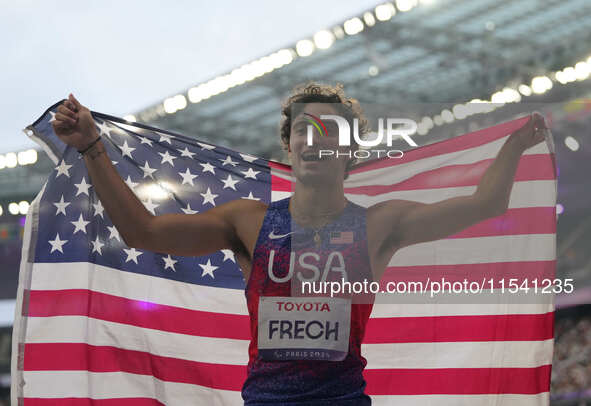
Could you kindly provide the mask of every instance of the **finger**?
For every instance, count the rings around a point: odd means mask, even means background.
[[[76,124],[76,120],[61,113],[61,112],[57,112],[55,116],[56,120],[58,120],[63,121],[72,125],[74,125]]]
[[[60,113],[70,117],[74,119],[75,120],[77,120],[77,114],[69,108],[64,105],[60,105],[57,109]]]
[[[78,108],[76,107],[74,103],[69,100],[66,100],[64,104],[67,107],[71,110],[75,112],[78,112]]]
[[[79,101],[75,98],[73,94],[70,93],[69,98],[69,99],[74,105],[77,109],[80,109],[82,106]]]

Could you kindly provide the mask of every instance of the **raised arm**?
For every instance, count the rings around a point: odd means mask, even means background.
[[[100,140],[92,145],[84,155],[84,160],[91,178],[93,186],[110,218],[126,244],[131,247],[162,253],[190,256],[205,255],[223,249],[241,250],[243,246],[237,233],[235,220],[241,211],[249,208],[245,205],[259,202],[244,201],[232,202],[198,214],[168,214],[155,216],[150,213],[122,179],[114,167],[106,152],[103,144]],[[99,137],[90,111],[70,95],[68,100],[59,106],[53,126],[56,133],[64,142],[80,150],[84,150]]]
[[[483,175],[477,189],[472,195],[456,197],[429,204],[403,200],[394,200],[383,202],[372,207],[369,216],[382,250],[393,253],[398,249],[408,245],[440,239],[456,233],[485,219],[503,214],[507,210],[516,170],[521,156],[524,151],[544,140],[544,132],[547,128],[543,118],[539,113],[534,113],[525,125],[509,137],[499,152],[495,160]]]

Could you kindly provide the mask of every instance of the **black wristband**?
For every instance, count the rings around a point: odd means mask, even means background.
[[[93,147],[101,138],[100,134],[95,140],[84,149],[82,150],[78,150],[78,152],[82,155],[83,155]]]

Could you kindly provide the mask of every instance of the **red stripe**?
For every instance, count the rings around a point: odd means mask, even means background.
[[[550,391],[551,364],[535,368],[476,368],[414,369],[364,370],[364,376],[367,381],[367,393],[373,395],[465,395],[510,393],[515,394],[536,394]]]
[[[164,404],[155,399],[147,398],[122,398],[102,399],[80,398],[24,398],[24,406],[57,406],[55,405],[64,406],[118,406],[122,405],[129,406],[165,406]]]
[[[345,188],[345,193],[352,194],[361,194],[374,196],[390,192],[410,190],[435,189],[440,188],[474,186],[478,185],[484,173],[495,159],[486,159],[474,163],[461,165],[448,165],[431,170],[424,171],[396,184],[380,185],[373,185]],[[545,180],[551,180],[555,179],[553,167],[549,163],[550,157],[546,155],[523,155],[520,160],[515,175],[514,181]]]
[[[523,126],[528,121],[529,116],[524,117],[474,132],[454,137],[443,142],[438,142],[424,146],[418,147],[405,152],[403,159],[390,159],[386,158],[360,164],[353,169],[351,173],[365,172],[369,170],[398,165],[419,160],[433,156],[446,154],[471,149],[491,142],[510,134]]]
[[[478,315],[417,317],[370,318],[367,325],[364,343],[368,344],[387,343],[434,342],[465,342],[502,341],[539,341],[553,338],[554,312],[550,312],[543,314]]]
[[[134,300],[84,289],[70,289],[66,290],[34,290],[30,292],[29,317],[40,317],[74,315],[85,316],[108,321],[177,333],[209,337],[215,337],[235,339],[250,340],[249,320],[247,315],[237,315],[199,311],[142,301]]]
[[[153,376],[163,381],[172,382],[194,384],[216,389],[231,390],[241,390],[242,384],[246,378],[246,365],[229,365],[198,362],[169,357],[160,356],[141,351],[129,350],[108,346],[96,346],[80,343],[44,343],[40,344],[25,344],[24,371],[52,371],[77,370],[95,372],[115,372],[119,371],[136,374]]]
[[[502,262],[492,263],[470,264],[439,265],[409,266],[393,266],[386,269],[380,281],[381,289],[386,290],[386,284],[390,282],[396,283],[421,282],[425,285],[427,281],[436,281],[441,282],[443,278],[450,283],[468,281],[468,283],[485,281],[485,287],[484,292],[491,287],[489,280],[493,279],[493,288],[497,289],[503,286],[508,290],[511,279],[515,279],[520,286],[523,281],[528,281],[528,286],[534,286],[535,280],[539,289],[545,287],[544,279],[554,280],[556,273],[556,260],[546,261]]]

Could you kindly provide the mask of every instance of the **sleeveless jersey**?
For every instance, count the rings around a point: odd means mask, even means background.
[[[366,384],[362,374],[367,362],[361,354],[361,344],[374,300],[350,304],[350,327],[348,351],[344,359],[339,361],[297,359],[293,360],[265,360],[259,353],[258,326],[259,304],[260,297],[278,296],[283,297],[292,296],[290,280],[278,284],[269,276],[270,271],[277,278],[286,277],[292,264],[298,261],[292,257],[310,250],[320,254],[317,268],[323,273],[329,252],[340,251],[348,274],[355,273],[354,277],[349,276],[348,281],[366,279],[372,281],[366,234],[366,209],[349,201],[340,216],[320,230],[321,241],[319,245],[314,244],[314,229],[299,227],[292,219],[288,210],[289,198],[269,204],[254,250],[251,273],[245,292],[250,318],[251,341],[249,347],[249,360],[247,370],[247,378],[242,389],[242,395],[246,406],[294,405],[325,406],[358,406],[371,405],[371,399],[364,392]],[[340,276],[331,280],[341,281]],[[297,278],[295,270],[291,278]],[[311,278],[309,273],[303,277]]]

